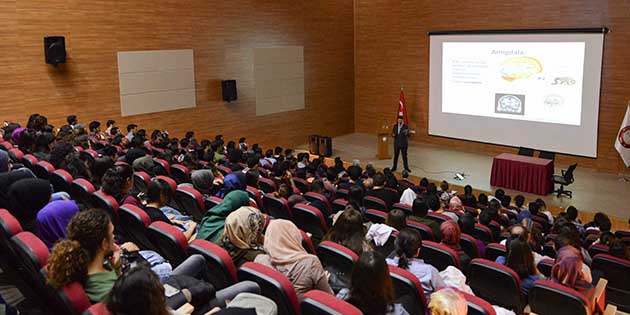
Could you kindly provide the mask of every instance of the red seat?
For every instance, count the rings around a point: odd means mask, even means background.
[[[270,179],[266,178],[260,178],[259,181],[259,186],[262,191],[266,194],[272,193],[276,191],[277,191],[277,187],[274,181]]]
[[[16,148],[13,148],[8,151],[8,154],[11,160],[16,163],[21,163],[23,159],[24,155],[22,151]]]
[[[129,164],[123,161],[117,161],[113,164],[116,166],[123,166],[132,167]]]
[[[147,193],[148,186],[149,186],[151,182],[151,178],[150,175],[145,172],[141,171],[137,171],[133,173],[133,182],[135,190],[139,192]]]
[[[470,294],[459,291],[465,298],[467,303],[468,309],[467,315],[496,315],[496,312],[490,303],[480,298]]]
[[[328,232],[328,227],[325,219],[320,210],[315,207],[309,205],[303,204],[297,204],[293,206],[292,215],[292,219],[296,226],[302,230],[311,233],[313,240],[314,238],[317,244],[324,236]]]
[[[301,307],[302,315],[337,315],[341,314],[346,315],[362,315],[361,311],[351,304],[339,299],[334,296],[319,290],[311,290],[305,294],[303,299],[301,302]]]
[[[199,254],[205,258],[208,266],[208,275],[210,283],[218,290],[222,289],[231,285],[238,281],[236,268],[228,252],[220,246],[206,240],[197,239],[190,243],[188,248],[188,252],[190,255]]]
[[[118,212],[119,218],[119,222],[116,228],[118,233],[125,236],[127,240],[133,242],[142,250],[156,250],[155,246],[151,243],[146,234],[147,228],[151,223],[151,220],[147,213],[142,209],[136,206],[128,204],[120,205]]]
[[[305,232],[301,230],[300,231],[300,232],[302,236],[302,245],[305,250],[310,254],[317,255],[314,245],[310,236]]]
[[[177,189],[177,184],[175,180],[167,176],[161,175],[159,175],[155,177],[156,179],[157,180],[168,184],[170,188],[172,193],[174,194],[174,193]]]
[[[169,175],[171,174],[171,170],[170,165],[166,160],[157,158],[155,158],[153,159],[156,164],[157,165],[162,168],[163,172],[158,172],[164,174]]]
[[[99,156],[98,152],[94,151],[96,150],[91,149],[87,149],[83,151],[86,152],[88,154],[94,159],[98,158]]]
[[[479,251],[477,245],[477,241],[473,236],[466,234],[462,233],[461,236],[460,241],[460,245],[462,249],[471,259],[478,258],[479,258]]]
[[[25,154],[22,160],[22,164],[26,167],[32,170],[34,165],[38,164],[38,160],[34,155],[30,154]]]
[[[276,197],[272,194],[265,194],[263,197],[263,206],[264,212],[277,219],[285,219],[290,220],[292,215],[288,206],[288,203],[286,199],[281,197]]]
[[[188,168],[182,165],[178,164],[174,164],[170,166],[171,170],[171,174],[178,184],[187,183],[191,182],[190,181],[190,172]]]
[[[433,212],[429,212],[426,217],[431,220],[435,221],[440,225],[444,222],[448,220],[452,220],[450,219],[452,218],[447,215],[440,213]]]
[[[149,239],[155,246],[160,254],[165,258],[175,267],[184,261],[188,256],[188,243],[186,238],[182,231],[181,231],[172,225],[161,221],[154,222],[147,228],[147,235]]]
[[[537,263],[537,268],[540,272],[542,274],[546,277],[550,277],[551,275],[551,271],[555,263],[556,262],[552,259],[545,258],[545,259],[540,260],[538,264]]]
[[[303,194],[307,193],[310,189],[310,185],[309,184],[305,179],[299,178],[293,178],[295,184],[299,191]]]
[[[409,216],[413,214],[413,211],[411,206],[406,204],[400,203],[394,203],[392,206],[392,210],[394,209],[398,209],[402,210],[405,214],[407,216]]]
[[[630,231],[625,231],[619,230],[615,232],[615,236],[618,238],[623,238],[630,237]]]
[[[436,241],[431,228],[429,226],[419,222],[412,220],[407,220],[407,227],[417,230],[421,235],[422,236],[422,240],[431,241]]]
[[[66,171],[62,169],[58,169],[51,173],[49,179],[52,185],[55,192],[69,192],[73,179],[72,175]]]
[[[348,199],[348,195],[349,191],[348,189],[338,189],[335,194],[335,198],[340,199],[346,200]]]
[[[420,255],[425,262],[432,265],[440,271],[442,271],[449,266],[454,266],[457,268],[461,269],[459,257],[457,253],[452,249],[441,244],[429,241],[423,241]]]
[[[15,235],[23,231],[21,226],[19,222],[8,210],[4,209],[0,209],[0,231],[6,238],[10,238]]]
[[[591,267],[594,270],[598,270],[603,273],[603,278],[607,279],[608,283],[606,289],[606,302],[617,306],[619,310],[626,312],[630,312],[630,283],[629,279],[630,271],[630,261],[621,259],[607,254],[598,254],[593,259]]]
[[[217,167],[217,171],[218,169],[224,176],[228,174],[232,173],[232,170],[229,168],[223,165],[218,165]]]
[[[255,200],[258,209],[263,209],[263,201],[262,196],[260,192],[257,188],[251,186],[247,186],[246,189],[251,199]]]
[[[526,303],[521,291],[520,280],[517,274],[511,269],[503,265],[484,259],[477,258],[471,261],[469,268],[469,284],[475,295],[485,300],[494,305],[498,305],[513,311],[518,315],[523,314],[523,309]],[[552,313],[540,313],[543,314],[556,314]]]
[[[485,258],[491,261],[495,261],[497,257],[502,256],[506,257],[507,253],[507,251],[506,246],[498,243],[491,243],[486,245],[485,254]]]
[[[402,297],[408,297],[402,300],[406,302],[403,304],[404,308],[411,314],[425,314],[427,307],[427,301],[421,284],[417,276],[406,270],[395,266],[389,265],[390,276],[395,290],[396,299],[400,299]]]
[[[346,206],[347,206],[348,202],[347,200],[338,198],[338,199],[333,200],[331,207],[332,207],[332,213],[337,213],[337,212],[345,210]]]
[[[118,213],[119,205],[115,198],[105,193],[101,190],[94,192],[93,197],[93,207],[98,208],[105,210],[110,216],[114,224],[117,225],[118,219]]]
[[[203,196],[200,192],[193,188],[185,186],[179,186],[175,192],[174,198],[175,202],[179,205],[179,209],[183,212],[192,216],[195,221],[199,222],[206,213],[205,203],[203,197]]]
[[[475,224],[473,232],[473,235],[475,238],[480,240],[486,244],[490,243],[494,241],[493,233],[491,229],[489,227],[479,224]]]
[[[204,199],[205,208],[208,209],[210,209],[216,206],[221,203],[223,199],[215,196],[211,196]]]
[[[329,241],[322,241],[317,248],[317,254],[324,268],[329,267],[333,267],[335,270],[349,275],[351,272],[355,262],[358,260],[358,255],[351,250],[339,244]]]
[[[111,315],[111,313],[107,308],[105,304],[101,303],[97,303],[89,307],[82,315]]]
[[[278,308],[278,315],[297,315],[301,314],[300,304],[294,288],[288,278],[278,271],[270,267],[255,263],[248,262],[238,269],[238,277],[240,281],[249,280],[255,282],[260,286],[262,295],[274,301]]]
[[[317,193],[312,192],[308,192],[303,195],[303,196],[307,201],[312,202],[319,200],[320,201],[325,204],[327,209],[328,213],[332,213],[332,208],[329,201],[328,200],[324,195]]]
[[[379,210],[373,209],[367,209],[365,213],[365,216],[367,220],[373,223],[383,223],[386,221],[388,214],[385,212]]]
[[[88,181],[84,179],[80,178],[81,179],[75,179],[70,186],[69,194],[71,195],[72,199],[84,205],[89,208],[93,206],[93,200],[92,195],[95,191],[94,186]]]
[[[379,210],[384,212],[388,212],[389,210],[386,203],[381,199],[377,197],[371,196],[365,196],[363,200],[363,203],[366,208]]]
[[[528,294],[530,307],[532,312],[539,314],[568,315],[591,315],[591,303],[580,293],[572,289],[548,280],[536,280]]]
[[[599,243],[598,244],[594,244],[589,247],[588,251],[592,258],[598,254],[608,254],[609,250],[609,246]]]
[[[48,180],[50,178],[50,174],[54,172],[55,170],[53,166],[53,165],[46,161],[40,161],[33,165],[32,164],[32,169],[34,174],[39,178]]]

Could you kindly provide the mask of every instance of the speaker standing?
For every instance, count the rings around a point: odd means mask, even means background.
[[[403,121],[403,116],[398,115],[397,124],[393,126],[392,135],[394,138],[394,158],[392,170],[394,172],[397,168],[399,153],[402,153],[403,165],[405,170],[411,172],[408,166],[407,152],[408,146],[408,138],[411,132],[408,127]]]

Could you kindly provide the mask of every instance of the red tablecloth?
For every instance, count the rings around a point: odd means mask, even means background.
[[[554,170],[554,164],[553,160],[504,153],[494,157],[491,174],[491,185],[496,186],[503,187],[519,191],[532,193],[540,195],[546,195],[553,191],[554,187],[552,177]]]

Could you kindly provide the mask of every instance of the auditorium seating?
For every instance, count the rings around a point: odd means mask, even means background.
[[[440,213],[433,212],[429,212],[426,217],[438,223],[438,225],[440,225],[444,222],[448,220],[452,220],[450,219],[452,218],[447,215]]]
[[[302,195],[308,202],[320,201],[325,204],[329,214],[332,212],[332,208],[329,201],[328,200],[324,195],[317,193],[312,192],[308,192]]]
[[[119,234],[124,235],[127,241],[130,241],[137,245],[142,250],[154,250],[156,249],[147,236],[147,229],[151,223],[151,219],[145,211],[134,205],[125,204],[119,207],[118,211],[119,219],[119,223],[116,227]]]
[[[427,263],[432,265],[440,271],[442,271],[449,266],[453,266],[457,268],[461,269],[459,257],[457,253],[453,250],[441,244],[429,241],[423,241],[420,255],[423,260]]]
[[[398,209],[403,211],[404,212],[406,216],[408,216],[412,215],[412,207],[406,204],[400,203],[394,203],[392,206],[392,210],[394,209]]]
[[[324,268],[331,266],[337,271],[347,274],[351,273],[354,263],[358,260],[358,256],[351,250],[339,244],[328,241],[324,241],[318,244],[316,251],[319,258]]]
[[[73,179],[72,175],[66,171],[61,169],[59,169],[52,172],[49,179],[53,188],[54,192],[69,192]]]
[[[521,291],[520,280],[517,274],[509,268],[503,265],[484,259],[479,258],[472,260],[469,266],[468,277],[469,284],[475,295],[485,300],[494,305],[498,305],[507,309],[512,310],[518,315],[523,314],[523,309],[526,303],[525,299]]]
[[[538,280],[533,285],[529,292],[529,304],[531,311],[538,314],[571,315],[587,315],[591,314],[592,302],[587,300],[582,294],[572,289],[548,280]]]
[[[264,212],[277,219],[285,219],[290,220],[292,216],[288,203],[286,199],[281,197],[277,197],[272,194],[268,193],[263,196],[263,208]]]
[[[210,209],[216,206],[220,203],[222,202],[222,198],[221,198],[214,196],[209,196],[211,197],[204,198],[204,203],[205,209]]]
[[[365,213],[365,216],[370,222],[375,223],[383,223],[386,221],[387,217],[387,213],[379,210],[373,209],[367,209]]]
[[[305,294],[303,299],[300,304],[301,306],[302,315],[341,315],[339,314],[348,315],[362,315],[361,311],[352,305],[342,300],[338,299],[334,296],[319,290],[311,290]]]
[[[288,315],[301,314],[299,301],[292,284],[284,275],[274,269],[257,263],[247,262],[237,270],[238,280],[249,280],[255,282],[260,286],[262,295],[269,298],[275,302],[278,308],[278,315]]]
[[[478,297],[464,292],[459,292],[465,297],[467,304],[468,308],[467,315],[496,315],[496,312],[490,303]]]
[[[260,192],[257,188],[251,186],[247,186],[246,189],[250,197],[250,198],[254,200],[258,206],[259,209],[263,209],[263,201],[262,196]]]
[[[332,209],[332,213],[336,213],[345,209],[348,203],[348,201],[344,199],[338,199],[340,198],[333,200],[332,204],[331,205]]]
[[[175,192],[174,199],[176,204],[179,205],[179,209],[183,212],[193,217],[194,220],[198,222],[200,221],[206,212],[205,202],[201,193],[195,189],[190,187],[184,186],[178,186]]]
[[[437,241],[434,236],[433,233],[432,229],[428,226],[422,223],[412,220],[407,220],[407,227],[411,228],[416,230],[421,234],[422,240],[431,241]]]
[[[607,254],[598,254],[593,257],[593,261],[591,266],[592,270],[596,270],[602,273],[604,278],[608,280],[606,291],[606,302],[617,306],[619,310],[626,312],[630,312],[630,261],[621,259]]]
[[[473,236],[463,233],[462,232],[460,241],[460,245],[462,249],[471,259],[478,258],[479,256],[479,251],[477,245],[476,240]]]
[[[182,165],[178,164],[174,164],[170,166],[171,170],[171,174],[178,184],[187,183],[191,182],[190,181],[190,172],[188,168]]]
[[[266,178],[260,178],[259,181],[259,186],[262,191],[266,194],[268,194],[277,191],[277,187],[274,181],[270,179]]]
[[[389,265],[390,276],[394,287],[396,299],[403,301],[404,308],[411,314],[425,314],[427,310],[427,303],[422,286],[418,278],[410,272],[404,269]]]
[[[487,244],[485,251],[485,258],[491,261],[495,261],[497,257],[502,256],[506,256],[507,252],[506,246],[498,243],[489,243],[491,244]]]
[[[309,184],[305,179],[299,178],[293,178],[295,184],[299,191],[303,194],[307,193],[310,189],[310,185]]]
[[[147,193],[147,189],[151,182],[151,177],[145,172],[141,171],[137,171],[133,173],[133,177],[134,189],[137,191],[142,192],[146,194]]]
[[[537,264],[537,268],[540,272],[540,273],[546,277],[550,277],[552,268],[555,263],[553,259],[543,259]]]
[[[316,244],[322,239],[328,230],[328,226],[325,219],[320,210],[312,206],[304,204],[297,204],[293,206],[292,215],[292,220],[298,228],[311,234]]]
[[[158,221],[159,222],[154,222],[147,228],[147,235],[150,241],[154,244],[157,249],[157,251],[175,267],[185,260],[188,255],[188,242],[184,234],[174,226],[164,222]]]
[[[236,272],[236,268],[228,252],[220,246],[206,240],[197,239],[190,243],[188,250],[189,255],[200,254],[205,258],[208,269],[208,277],[211,284],[218,290],[222,289],[231,285],[238,281]]]
[[[365,196],[363,200],[363,203],[366,208],[371,209],[380,210],[378,211],[388,212],[389,210],[386,203],[381,199],[377,197],[371,196]]]
[[[94,185],[88,181],[84,179],[80,178],[73,180],[71,185],[69,193],[73,200],[78,201],[76,202],[82,204],[88,207],[93,207],[93,200],[92,195],[95,191]]]
[[[475,224],[474,228],[473,235],[475,238],[480,240],[486,244],[493,242],[493,234],[489,227],[479,224]]]
[[[49,162],[45,161],[40,161],[35,164],[32,165],[32,170],[35,175],[39,178],[47,180],[50,178],[50,174],[55,170],[53,166]]]

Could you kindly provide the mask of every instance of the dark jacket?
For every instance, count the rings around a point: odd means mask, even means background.
[[[409,130],[407,125],[403,123],[400,132],[398,132],[398,126],[396,123],[393,127],[392,131],[392,135],[394,138],[394,146],[404,148],[408,146],[408,144]]]

